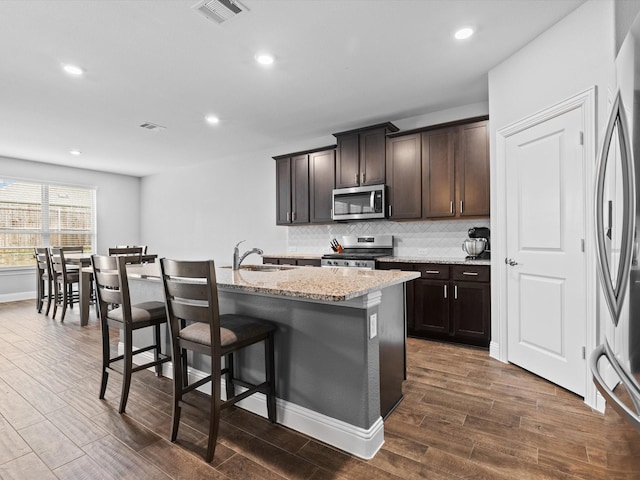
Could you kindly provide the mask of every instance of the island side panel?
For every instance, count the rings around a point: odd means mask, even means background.
[[[382,289],[382,298],[379,308],[378,330],[379,340],[381,414],[385,419],[403,399],[402,384],[406,377],[406,322],[405,299],[405,283]]]
[[[370,428],[380,417],[380,390],[378,338],[370,339],[368,333],[368,319],[370,314],[378,314],[378,307],[360,308],[346,307],[339,304],[317,303],[272,296],[264,296],[219,290],[220,311],[224,313],[239,313],[260,317],[274,322],[278,328],[275,336],[277,396],[282,399],[325,415],[365,429]],[[262,353],[257,345],[238,358],[238,364],[242,366],[241,374],[251,380],[258,381],[263,378]]]

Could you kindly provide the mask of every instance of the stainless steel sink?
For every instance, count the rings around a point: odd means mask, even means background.
[[[240,270],[260,272],[273,272],[285,270],[290,270],[296,268],[292,266],[287,266],[271,265],[267,264],[265,265],[241,265]],[[233,267],[229,266],[224,266],[221,268],[225,268],[229,269]]]

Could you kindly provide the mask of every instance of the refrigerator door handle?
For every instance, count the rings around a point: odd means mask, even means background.
[[[593,378],[594,383],[607,402],[620,416],[624,418],[638,430],[640,430],[640,386],[633,376],[628,373],[617,361],[608,343],[606,342],[595,349],[590,358],[590,368]],[[636,410],[635,412],[620,400],[620,398],[607,386],[598,369],[598,364],[601,357],[605,357],[619,377],[620,381],[627,391],[631,399]]]
[[[615,326],[617,326],[623,304],[632,262],[633,250],[633,237],[635,229],[635,175],[627,123],[620,93],[619,91],[615,99],[609,119],[600,155],[596,186],[595,223],[597,264],[605,299]],[[607,254],[607,242],[604,237],[611,234],[610,230],[606,231],[604,215],[605,205],[605,192],[607,184],[607,168],[610,148],[616,136],[619,143],[622,195],[622,201],[615,207],[622,208],[620,215],[621,221],[619,250],[620,254],[617,269],[612,269]],[[614,212],[610,211],[607,223],[612,222]],[[611,275],[617,270],[615,282]],[[608,203],[607,208],[613,209],[613,205]]]

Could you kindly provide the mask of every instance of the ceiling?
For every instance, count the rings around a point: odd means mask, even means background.
[[[581,4],[584,0],[241,0],[248,10],[219,25],[191,8],[198,0],[1,0],[0,5],[0,156],[141,176],[191,164],[233,160],[234,156],[259,152],[277,156],[292,139],[314,139],[358,127],[420,115],[488,100],[487,72]],[[476,28],[476,34],[466,41],[456,41],[452,33],[466,24]],[[269,67],[259,66],[253,56],[263,50],[271,52],[277,61]],[[65,62],[81,66],[86,74],[74,78],[60,69]],[[220,124],[210,125],[203,120],[208,113],[220,117]],[[139,126],[147,121],[165,128],[152,132]],[[83,152],[78,157],[68,154],[73,148]]]

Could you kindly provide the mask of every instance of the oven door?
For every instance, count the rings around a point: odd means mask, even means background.
[[[373,219],[385,218],[385,208],[386,204],[385,189],[385,185],[375,185],[371,186],[357,187],[338,189],[333,189],[332,212],[332,220],[350,220]]]

